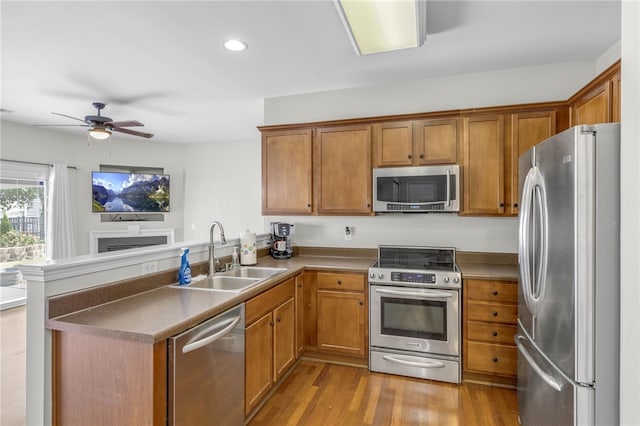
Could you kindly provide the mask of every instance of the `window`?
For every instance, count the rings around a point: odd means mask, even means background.
[[[0,173],[0,266],[3,270],[16,264],[43,261],[45,257],[45,238],[47,183],[48,166],[26,164],[2,161]]]

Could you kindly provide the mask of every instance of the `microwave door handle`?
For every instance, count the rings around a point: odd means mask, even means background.
[[[450,196],[450,177],[451,173],[450,170],[447,170],[446,173],[446,206],[449,207],[450,207],[451,203]]]

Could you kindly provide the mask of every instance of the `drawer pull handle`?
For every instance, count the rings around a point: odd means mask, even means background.
[[[498,334],[498,332],[497,331],[493,331],[492,334],[495,338]]]
[[[492,360],[494,362],[498,362],[498,358],[497,357],[493,357]]]
[[[495,291],[492,292],[493,296],[497,296],[498,295],[498,291],[493,290]]]
[[[497,317],[498,316],[498,312],[494,311],[493,310],[492,315],[493,317]]]

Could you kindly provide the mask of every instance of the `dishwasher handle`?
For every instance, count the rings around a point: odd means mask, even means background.
[[[241,319],[241,316],[230,318],[215,324],[215,325],[208,330],[208,332],[216,330],[221,327],[225,327],[223,329],[215,333],[191,343],[185,345],[182,349],[182,353],[187,353],[196,350],[213,342],[223,337],[231,332],[237,325]]]

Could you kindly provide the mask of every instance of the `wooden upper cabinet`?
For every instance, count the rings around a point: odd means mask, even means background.
[[[489,215],[502,215],[504,211],[504,114],[490,114],[488,115],[471,115],[463,117],[463,208],[460,214]]]
[[[611,90],[609,82],[606,82],[582,98],[573,105],[573,125],[588,124],[607,123],[611,121],[611,113],[610,109],[611,97]]]
[[[457,118],[435,119],[382,123],[373,124],[374,158],[374,167],[417,166],[433,164],[444,164],[457,163],[458,123]]]
[[[437,119],[416,121],[414,124],[414,137],[413,156],[415,165],[444,164],[449,164],[456,163],[457,159],[458,135],[458,118],[451,118],[449,119]]]
[[[273,214],[311,214],[312,208],[312,133],[310,128],[301,130],[279,131],[263,131],[262,136],[262,213],[266,215]]]
[[[373,125],[373,136],[375,151],[375,163],[376,167],[392,166],[409,166],[413,164],[413,124],[410,120],[405,122],[401,122],[381,123]]]
[[[612,107],[611,122],[620,122],[621,120],[620,104],[621,88],[621,73],[618,71],[614,76],[611,81],[612,94],[611,95]]]
[[[324,214],[371,214],[372,204],[371,125],[357,125],[352,126],[317,128],[314,140],[314,170],[316,209],[317,213]]]
[[[620,60],[611,66],[579,91],[568,100],[571,108],[571,126],[583,124],[594,124],[616,122],[620,122]]]
[[[556,110],[549,110],[547,111],[529,112],[517,113],[509,115],[510,120],[505,128],[510,128],[510,132],[507,132],[506,150],[507,156],[507,160],[505,164],[505,175],[506,215],[518,215],[519,191],[519,160],[520,156],[537,144],[547,139],[556,133]]]

